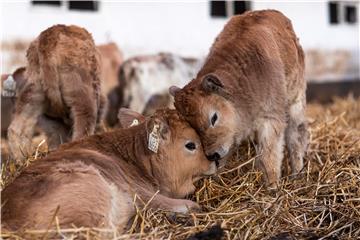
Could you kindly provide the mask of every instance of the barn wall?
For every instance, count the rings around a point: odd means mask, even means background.
[[[2,1],[1,23],[2,41],[8,43],[18,39],[31,40],[43,30],[56,23],[75,24],[85,27],[92,33],[97,43],[101,43],[111,40],[117,42],[124,52],[126,57],[138,54],[151,53],[162,51],[169,51],[190,56],[205,56],[214,39],[228,19],[210,18],[209,1],[176,3],[156,2],[149,3],[121,2],[101,2],[99,12],[88,12],[70,11],[65,8],[32,6],[29,1]],[[285,2],[265,1],[252,1],[252,9],[266,9],[271,8],[280,10],[292,20],[295,29],[305,50],[309,52],[307,74],[308,78],[317,80],[326,79],[352,78],[359,77],[359,25],[340,24],[335,26],[329,24],[327,1],[307,2],[289,1]],[[6,63],[8,53],[1,51]],[[6,65],[3,69],[9,69]]]

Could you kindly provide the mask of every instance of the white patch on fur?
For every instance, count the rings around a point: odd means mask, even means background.
[[[256,124],[258,125],[258,133],[259,141],[268,142],[269,142],[269,137],[273,135],[273,129],[271,125],[265,120],[266,121],[262,121],[260,124]]]
[[[265,148],[266,152],[270,152],[272,154],[268,156],[263,156],[265,162],[266,161],[273,161],[271,165],[276,169],[271,169],[278,174],[281,170],[281,166],[284,154],[283,152],[284,150],[284,146],[285,142],[284,137],[284,131],[279,129],[275,129],[270,120],[263,120],[263,121],[258,131],[259,135],[259,142],[263,143],[263,148]],[[277,135],[278,139],[274,139]],[[258,154],[264,154],[259,152]],[[266,158],[270,157],[270,159]]]
[[[291,118],[295,119],[297,118],[301,118],[302,120],[303,116],[303,111],[304,107],[302,102],[301,101],[297,101],[297,102],[291,105],[290,108],[290,113],[289,111]]]

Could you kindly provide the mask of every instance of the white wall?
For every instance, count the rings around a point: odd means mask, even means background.
[[[124,50],[128,49],[129,53],[144,52],[170,51],[193,55],[205,55],[213,40],[220,31],[227,20],[210,18],[208,1],[196,2],[112,2],[104,1],[100,3],[100,11],[95,13],[89,12],[70,11],[65,8],[32,6],[29,1],[7,1],[2,0],[1,29],[5,41],[20,38],[32,39],[41,31],[52,25],[57,23],[82,25],[91,32],[98,43],[105,42],[108,36],[117,42]],[[334,48],[359,49],[359,25],[342,24],[338,25],[330,25],[328,19],[327,1],[300,2],[296,1],[279,2],[271,1],[267,2],[255,0],[252,4],[254,10],[272,8],[280,10],[291,19],[302,44],[306,48]]]
[[[43,30],[52,25],[57,23],[70,24],[76,24],[84,27],[93,33],[95,40],[99,43],[107,41],[107,35],[116,42],[131,55],[140,52],[147,52],[168,51],[179,52],[186,55],[205,55],[215,37],[221,30],[226,20],[211,20],[209,17],[209,2],[181,3],[177,3],[155,2],[151,3],[115,2],[101,2],[99,13],[71,11],[54,7],[33,7],[28,1],[16,2],[5,1],[2,5],[2,23],[3,40],[7,41],[13,39],[23,38],[32,39]]]
[[[183,55],[196,57],[205,56],[216,36],[222,29],[227,19],[210,17],[210,5],[208,1],[186,2],[137,2],[101,1],[99,12],[91,12],[69,11],[65,5],[61,8],[55,7],[32,6],[29,0],[17,1],[1,0],[1,27],[2,41],[8,42],[15,39],[26,39],[30,41],[43,30],[54,24],[74,24],[82,26],[89,30],[98,44],[111,40],[116,41],[127,57],[139,54],[154,53],[161,51],[169,51]],[[290,0],[286,1],[252,1],[252,10],[273,8],[279,10],[291,19],[301,43],[305,49],[328,50],[346,50],[352,54],[347,64],[351,76],[355,75],[359,76],[359,23],[352,25],[348,24],[330,25],[329,21],[327,1],[303,1]],[[359,2],[355,2],[358,7],[358,16],[360,13]]]
[[[328,6],[328,1],[293,1],[271,2],[254,2],[253,6],[256,9],[264,9],[271,8],[279,10],[292,20],[293,26],[304,48],[314,48],[337,49],[350,49],[359,51],[359,23],[355,24],[342,23],[335,25],[331,25],[329,21]],[[358,5],[358,14],[360,14],[359,1],[353,3]]]

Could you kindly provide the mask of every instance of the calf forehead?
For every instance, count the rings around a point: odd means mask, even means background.
[[[187,90],[182,92],[182,90],[178,93],[176,93],[175,100],[175,107],[184,118],[189,122],[192,127],[197,128],[206,120],[203,118],[207,118],[207,113],[209,109],[212,105],[210,96],[202,91],[192,90]]]

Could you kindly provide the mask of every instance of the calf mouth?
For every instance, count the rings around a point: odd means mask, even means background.
[[[209,176],[213,175],[217,172],[218,168],[217,164],[215,163],[217,162],[212,162],[210,165],[209,169],[207,169],[209,170],[203,173],[202,174],[203,178],[205,176]]]

